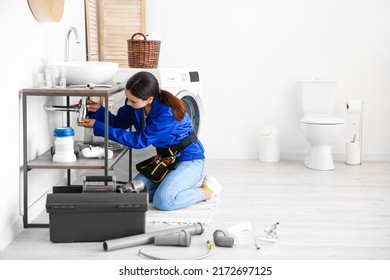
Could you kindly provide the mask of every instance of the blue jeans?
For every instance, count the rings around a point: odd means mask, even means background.
[[[139,174],[133,179],[141,180],[144,182],[149,192],[150,201],[153,201],[154,206],[158,209],[168,211],[187,207],[203,200],[203,192],[200,186],[201,181],[204,176],[204,160],[196,160],[192,161],[185,161],[177,163],[176,169],[170,171],[164,179],[159,183],[155,183],[141,174]]]

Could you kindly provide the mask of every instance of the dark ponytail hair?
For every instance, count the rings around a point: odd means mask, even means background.
[[[147,100],[149,97],[160,98],[161,102],[167,105],[172,109],[175,119],[179,121],[183,120],[186,112],[186,108],[182,100],[178,98],[169,92],[164,90],[160,90],[159,86],[158,81],[154,75],[146,71],[142,71],[135,74],[127,81],[126,85],[126,89],[130,91],[132,95],[143,100]]]

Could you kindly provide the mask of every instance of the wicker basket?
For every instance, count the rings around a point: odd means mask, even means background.
[[[128,46],[128,57],[129,67],[134,68],[157,68],[158,66],[160,47],[161,42],[156,40],[147,40],[145,35],[141,33],[135,33],[131,38],[127,40]],[[134,38],[138,35],[143,36],[143,40]]]

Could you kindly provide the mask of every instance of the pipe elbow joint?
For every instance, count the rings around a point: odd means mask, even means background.
[[[213,234],[213,239],[216,246],[223,247],[233,247],[234,243],[234,237],[226,236],[226,234],[221,230],[216,230]]]

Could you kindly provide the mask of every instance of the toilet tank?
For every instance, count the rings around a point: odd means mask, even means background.
[[[301,115],[312,114],[332,114],[333,112],[336,90],[337,82],[329,81],[313,80],[315,81],[307,81],[298,83],[298,107]]]

